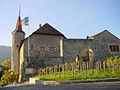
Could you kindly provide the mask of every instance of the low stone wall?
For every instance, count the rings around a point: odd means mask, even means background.
[[[114,78],[100,79],[86,80],[72,80],[58,81],[42,81],[37,78],[29,78],[29,84],[38,85],[53,85],[51,86],[58,85],[62,84],[61,85],[63,84],[67,84],[80,83],[87,83],[100,82],[111,82],[120,81],[120,78]]]
[[[61,84],[57,81],[43,81],[42,84],[45,85],[58,85]]]
[[[42,84],[42,81],[37,78],[29,78],[29,84],[33,84],[38,85]]]
[[[43,81],[38,78],[29,78],[29,84],[38,85],[58,85],[61,84],[57,81]]]

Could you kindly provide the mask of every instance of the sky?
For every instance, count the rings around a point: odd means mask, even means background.
[[[39,24],[43,24],[48,23],[51,25],[66,36],[68,38],[75,38],[77,39],[86,38],[86,36],[91,36],[95,34],[104,30],[108,30],[119,38],[120,38],[120,31],[119,33],[120,27],[120,0],[0,0],[0,45],[11,46],[12,46],[12,36],[11,32],[14,31],[17,20],[19,13],[19,6],[21,6],[21,17],[22,19],[27,16],[29,16],[29,20],[30,32],[31,33],[35,31],[39,28]],[[27,29],[24,25],[23,28],[23,29],[26,33],[26,38],[27,36]]]

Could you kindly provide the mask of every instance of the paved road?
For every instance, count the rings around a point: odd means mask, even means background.
[[[101,82],[98,82],[94,83],[89,83],[75,84],[60,85],[56,86],[46,86],[32,85],[28,85],[18,86],[14,86],[4,87],[0,88],[0,90],[120,90],[120,82],[105,82],[99,83]]]

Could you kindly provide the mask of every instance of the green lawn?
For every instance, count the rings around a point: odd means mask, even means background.
[[[36,77],[42,80],[81,80],[96,79],[111,78],[116,78],[120,77],[120,69],[114,69],[114,72],[113,69],[107,69],[105,70],[101,69],[103,70],[89,69],[89,70],[79,71],[74,71],[76,72],[71,71],[67,72],[69,71],[65,72],[63,72],[52,74],[45,75],[37,76]]]

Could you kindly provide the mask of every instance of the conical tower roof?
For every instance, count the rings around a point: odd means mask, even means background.
[[[15,30],[17,32],[23,32],[24,34],[24,31],[22,29],[22,21],[20,15],[20,11],[19,9],[19,14],[16,25]]]

